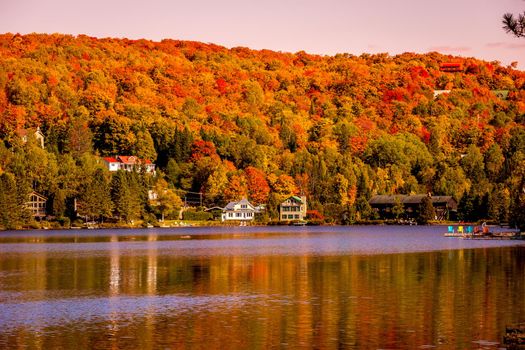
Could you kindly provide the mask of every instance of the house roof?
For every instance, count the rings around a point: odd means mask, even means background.
[[[38,128],[34,131],[31,129],[25,129],[19,128],[15,130],[15,132],[19,137],[23,137],[28,135],[31,131],[35,136],[37,134],[43,137],[44,136],[39,126]]]
[[[283,203],[286,201],[291,200],[301,204],[304,204],[304,202],[302,198],[298,196],[291,196],[287,198],[286,198],[284,202]]]
[[[102,158],[107,162],[112,163],[120,163],[132,165],[137,164],[144,164],[148,165],[153,163],[150,160],[146,159],[141,159],[134,156],[121,156],[119,155],[115,157],[106,157]]]
[[[28,132],[26,129],[18,129],[15,131],[18,136],[21,137],[27,136]]]
[[[117,157],[119,161],[125,164],[135,164],[140,163],[140,159],[134,156],[119,156]]]
[[[36,196],[42,198],[40,199],[48,200],[48,198],[41,194],[35,191],[33,191],[29,193],[29,196],[35,195]]]
[[[235,205],[241,205],[245,204],[252,208],[253,210],[254,208],[254,206],[245,198],[244,198],[239,201],[235,202],[236,201],[229,202],[224,208],[224,210],[235,210]],[[245,208],[244,210],[246,210]]]
[[[369,203],[370,204],[392,204],[396,202],[396,198],[398,198],[402,203],[405,196],[403,195],[377,195],[370,198]]]

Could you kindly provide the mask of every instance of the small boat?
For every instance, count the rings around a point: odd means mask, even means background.
[[[303,226],[307,225],[307,221],[295,221],[297,222],[293,222],[293,226]]]

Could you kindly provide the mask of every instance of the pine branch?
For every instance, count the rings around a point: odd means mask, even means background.
[[[517,37],[525,37],[525,11],[523,14],[518,14],[517,18],[513,14],[509,13],[504,14],[502,22],[503,24],[503,29],[508,33],[512,34]]]

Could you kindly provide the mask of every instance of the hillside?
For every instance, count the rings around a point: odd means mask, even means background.
[[[288,194],[300,192],[309,196],[311,208],[334,218],[344,211],[359,219],[372,217],[367,201],[373,194],[431,193],[454,196],[459,202],[462,218],[467,220],[488,219],[509,222],[524,213],[525,131],[525,73],[496,63],[431,53],[423,55],[408,53],[392,57],[386,54],[317,56],[301,52],[293,54],[243,48],[228,49],[211,44],[170,40],[159,42],[93,38],[85,36],[0,34],[0,139],[0,170],[6,179],[12,175],[19,188],[33,188],[54,200],[51,211],[59,216],[66,212],[71,199],[78,197],[91,181],[97,158],[92,156],[133,155],[154,161],[171,188],[203,192],[205,204],[220,204],[246,195],[258,203],[267,203],[272,215],[279,200]],[[45,151],[20,142],[19,130],[41,128],[46,138]],[[439,66],[451,62],[461,64],[458,72],[443,72]],[[435,96],[435,90],[451,90]]]

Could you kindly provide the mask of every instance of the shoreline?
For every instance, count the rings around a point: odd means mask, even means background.
[[[358,221],[350,224],[330,223],[310,223],[297,225],[292,222],[281,222],[277,221],[265,222],[248,222],[245,226],[239,222],[200,221],[167,220],[162,224],[148,225],[141,221],[129,224],[116,223],[84,224],[81,226],[74,226],[66,227],[58,225],[38,225],[38,223],[30,225],[25,225],[15,229],[10,229],[0,228],[0,235],[5,232],[30,231],[44,231],[48,230],[57,231],[62,231],[107,230],[116,229],[120,230],[133,229],[142,229],[144,230],[155,229],[213,227],[221,228],[226,227],[300,227],[306,226],[310,227],[321,226],[325,227],[380,226],[420,226],[424,227],[433,226],[480,226],[482,223],[472,223],[445,221],[435,221],[424,225],[401,223],[384,220],[376,220]],[[509,229],[514,229],[506,225],[502,225],[495,223],[489,223],[488,226],[493,227]]]

